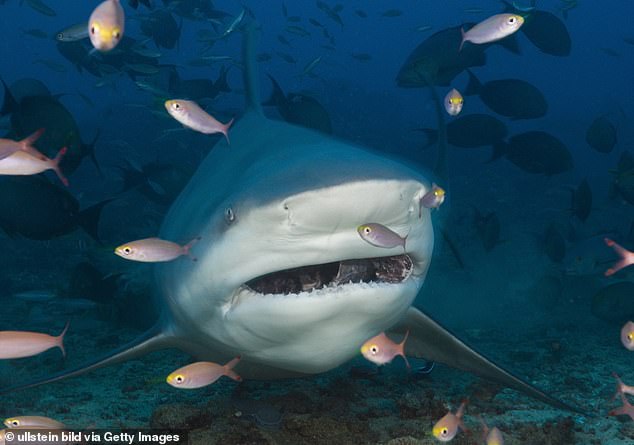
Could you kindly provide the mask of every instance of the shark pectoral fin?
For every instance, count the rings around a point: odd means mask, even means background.
[[[472,373],[503,385],[517,390],[555,407],[584,414],[579,408],[573,407],[546,394],[535,387],[508,372],[471,348],[431,318],[415,308],[410,308],[401,322],[389,331],[404,335],[406,331],[410,331],[409,338],[405,346],[405,351],[407,355],[437,362]]]
[[[50,383],[81,375],[94,370],[107,366],[136,358],[147,354],[156,350],[168,348],[172,346],[172,336],[163,332],[161,324],[157,324],[152,328],[141,336],[123,346],[100,357],[94,360],[69,370],[65,370],[42,378],[10,387],[0,389],[0,395],[4,395],[10,393],[39,386]]]

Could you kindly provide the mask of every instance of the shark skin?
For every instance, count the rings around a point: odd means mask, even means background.
[[[215,147],[167,216],[160,236],[169,239],[192,235],[203,237],[192,249],[197,262],[182,261],[166,263],[156,268],[157,291],[167,306],[176,326],[195,326],[196,332],[180,336],[199,338],[202,343],[216,345],[221,359],[241,354],[240,371],[245,378],[254,378],[244,371],[245,364],[255,362],[297,373],[312,374],[329,370],[356,356],[362,343],[401,320],[422,286],[432,256],[433,234],[430,213],[426,208],[419,219],[419,200],[431,187],[421,174],[401,164],[374,153],[305,129],[269,120],[256,114],[245,116],[233,129],[231,147],[225,144]],[[407,279],[399,283],[352,283],[286,295],[258,294],[242,285],[254,278],[278,271],[345,260],[404,254],[402,246],[384,250],[362,240],[355,228],[368,221],[376,221],[407,237],[407,253],[413,262],[413,269]],[[229,208],[235,219],[229,223],[224,216]]]
[[[433,252],[434,237],[430,212],[423,207],[419,218],[419,201],[432,187],[423,174],[375,152],[312,131],[264,118],[257,91],[253,29],[249,27],[244,47],[247,112],[231,129],[231,146],[224,139],[218,142],[169,211],[159,237],[178,240],[202,237],[191,249],[196,262],[184,258],[155,266],[155,292],[163,314],[153,329],[132,342],[85,365],[1,391],[0,395],[57,381],[167,348],[178,348],[206,361],[224,362],[239,354],[242,358],[235,371],[244,378],[268,379],[310,375],[331,370],[358,355],[361,344],[382,331],[403,334],[410,331],[405,353],[469,371],[519,391],[558,408],[581,412],[519,379],[480,354],[412,305],[424,282]],[[412,260],[404,280],[393,282],[343,283],[285,295],[256,292],[246,283],[273,272],[352,259],[406,255]],[[381,223],[406,238],[406,246],[386,249],[373,246],[360,238],[355,228],[368,222]]]

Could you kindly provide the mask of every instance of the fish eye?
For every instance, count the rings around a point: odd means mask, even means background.
[[[363,228],[365,234],[370,234],[371,232],[371,228],[366,226],[365,228],[364,226],[364,230]]]
[[[378,347],[376,345],[372,345],[370,348],[370,352],[373,354],[377,354],[379,351]]]
[[[58,33],[56,37],[57,37],[58,40],[60,40],[64,37],[63,33]]]
[[[127,255],[132,253],[132,249],[128,246],[126,246],[122,249],[123,253]]]
[[[226,222],[229,223],[233,222],[235,219],[235,215],[231,207],[227,207],[225,210],[224,214]]]
[[[17,427],[20,426],[20,421],[16,419],[15,419],[10,422],[13,427]]]
[[[516,21],[515,17],[510,17],[508,21],[509,21],[510,24],[512,24]]]
[[[181,107],[180,103],[176,102],[172,103],[172,109],[177,111],[181,109]]]
[[[448,432],[447,428],[443,428],[441,431],[441,435],[445,436],[449,433]]]
[[[90,29],[91,34],[95,35],[98,31],[98,26],[95,24],[93,24]]]
[[[630,340],[631,341],[634,337],[634,335],[631,333],[630,332],[627,336],[628,340]]]
[[[183,383],[184,379],[185,378],[181,375],[177,375],[175,378],[175,381],[178,383]]]
[[[120,39],[121,35],[120,30],[116,29],[114,31],[113,29],[112,35],[116,40]]]

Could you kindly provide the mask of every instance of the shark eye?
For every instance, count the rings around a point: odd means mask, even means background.
[[[232,223],[235,219],[235,215],[231,207],[227,207],[225,210],[224,214],[226,222],[228,223]]]

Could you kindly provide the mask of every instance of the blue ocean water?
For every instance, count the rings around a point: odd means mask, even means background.
[[[0,417],[47,416],[78,430],[164,429],[189,432],[189,443],[434,444],[433,425],[468,398],[464,424],[452,443],[486,443],[479,417],[501,430],[506,444],[628,444],[634,440],[631,415],[607,415],[627,403],[628,395],[613,396],[616,372],[626,384],[634,381],[625,323],[634,318],[632,268],[605,275],[619,257],[605,239],[634,250],[634,162],[631,158],[631,4],[624,1],[442,1],[367,2],[150,0],[139,3],[121,0],[125,15],[124,39],[109,54],[95,51],[88,38],[59,43],[58,32],[87,21],[99,2],[0,1],[3,106],[0,127],[6,140],[19,140],[44,127],[36,148],[51,159],[66,146],[60,169],[70,182],[66,188],[52,170],[36,176],[11,170],[0,177],[2,249],[0,332]],[[176,389],[164,381],[171,372],[200,359],[222,364],[239,355],[241,383],[225,377],[201,389]],[[130,241],[161,236],[182,246],[199,236],[190,253],[160,265],[123,259],[112,252]],[[201,134],[174,120],[163,105],[169,99],[193,100],[222,124],[234,119],[226,140],[221,134]],[[524,23],[517,32],[490,44],[460,43],[460,32],[501,12],[521,15]],[[59,334],[69,321],[62,359],[59,347],[25,358],[10,358],[9,346],[21,347],[7,331]],[[384,330],[397,343],[409,331],[404,349],[412,368],[400,357],[378,367],[358,353],[364,340]],[[253,65],[242,53],[250,29],[256,37],[257,85],[265,116],[276,122],[250,122],[243,72]],[[75,369],[136,344],[143,335],[155,347],[88,373],[26,389],[19,387]],[[407,180],[412,175],[425,192],[435,182],[447,193],[439,209],[422,208],[410,188],[372,187],[375,179]],[[354,231],[369,222],[406,239],[403,247],[371,246]],[[287,222],[257,211],[260,204],[279,198],[291,210]],[[453,87],[463,94],[464,106],[458,117],[447,114],[441,101]],[[400,281],[418,281],[386,310],[380,297]],[[417,318],[399,322],[410,303],[448,329]],[[345,304],[344,270],[361,290]],[[393,276],[407,269],[404,251],[417,261],[414,277]],[[406,208],[407,223],[390,207],[410,198],[415,205]],[[337,186],[369,180],[369,194]],[[349,145],[367,147],[380,162],[371,162]],[[241,286],[230,298],[218,290],[237,280]],[[245,286],[263,300],[249,307]],[[506,378],[494,362],[527,384]],[[306,219],[291,211],[305,202]],[[320,304],[320,292],[340,295]],[[251,313],[238,312],[242,297]],[[213,342],[200,332],[221,333]],[[317,193],[296,198],[297,190]]]

